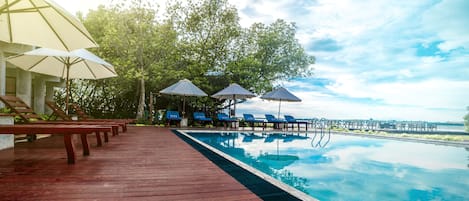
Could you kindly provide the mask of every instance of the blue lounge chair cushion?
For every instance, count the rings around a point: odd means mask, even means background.
[[[166,119],[169,120],[177,120],[177,121],[181,120],[181,117],[179,116],[179,112],[175,111],[167,111],[166,115]]]
[[[288,123],[307,123],[309,122],[305,121],[298,120],[292,116],[290,115],[284,115],[285,119]]]
[[[227,114],[223,113],[218,113],[217,115],[217,119],[220,121],[230,122],[234,122],[238,120],[235,118],[230,118]]]
[[[279,119],[274,116],[270,114],[265,114],[265,116],[268,122],[271,123],[285,123],[288,121],[281,119]]]
[[[288,123],[296,123],[297,122],[295,118],[292,116],[288,115],[284,115],[285,119]]]
[[[194,112],[193,114],[194,120],[199,121],[212,121],[212,118],[206,117],[204,113],[202,112]]]
[[[259,123],[264,122],[263,120],[255,119],[253,115],[251,114],[243,114],[244,120],[244,121],[248,122]]]

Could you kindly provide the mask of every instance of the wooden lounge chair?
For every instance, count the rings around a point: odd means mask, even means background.
[[[118,129],[119,125],[111,122],[96,122],[74,121],[48,121],[44,120],[37,114],[25,103],[19,98],[15,96],[8,96],[0,96],[0,100],[19,118],[21,124],[32,124],[37,125],[41,124],[68,125],[83,125],[106,126],[111,126],[113,135],[118,135]],[[100,129],[96,130],[97,146],[102,146],[102,142],[100,134]],[[35,134],[29,134],[30,138],[29,141],[35,140]],[[105,142],[108,142],[108,132],[104,132]]]
[[[298,130],[299,132],[300,128],[300,125],[303,124],[304,124],[307,132],[308,128],[308,124],[311,124],[307,121],[304,121],[298,120],[292,116],[290,115],[284,115],[286,122],[287,120],[288,125],[291,125],[292,130],[293,129],[295,124],[297,124]]]
[[[66,121],[73,121],[71,117],[64,112],[54,101],[47,101],[45,102],[48,107],[52,109],[53,112],[49,118],[49,120],[52,119],[60,119]],[[108,120],[94,119],[82,119],[77,121],[82,122],[99,123],[103,123],[105,124],[109,122],[110,123],[117,124],[121,127],[123,132],[126,132],[127,130],[127,122],[117,120],[113,121],[106,119]]]
[[[165,115],[168,128],[170,126],[172,122],[175,122],[178,127],[180,127],[180,123],[182,119],[180,116],[178,111],[173,111],[170,110],[166,111],[166,117]]]
[[[52,110],[52,114],[49,116],[48,120],[59,120],[72,121],[72,118],[65,113],[54,101],[47,101],[46,99],[45,104]]]
[[[257,124],[262,126],[263,130],[264,130],[266,126],[266,122],[263,120],[257,119],[251,114],[243,114],[244,122],[248,123],[252,128],[253,131],[256,124]]]
[[[276,118],[274,115],[269,114],[265,114],[265,115],[267,122],[268,123],[272,123],[274,125],[274,129],[280,129],[280,124],[282,124],[284,129],[287,122],[286,120]]]
[[[225,128],[230,124],[231,124],[238,121],[236,118],[230,118],[227,114],[223,113],[217,113],[217,117],[218,121],[219,122],[223,123]]]
[[[73,106],[71,107],[75,110],[77,117],[78,115],[78,120],[96,120],[103,121],[120,122],[124,122],[126,125],[130,123],[135,123],[135,119],[97,119],[92,117],[84,112],[84,111],[78,104],[74,103],[70,105]]]
[[[86,156],[90,155],[90,151],[89,146],[87,139],[87,135],[94,132],[110,132],[113,128],[109,126],[97,125],[66,125],[44,124],[21,124],[19,125],[0,125],[0,134],[30,134],[45,133],[54,135],[58,134],[63,135],[64,139],[65,148],[67,153],[67,160],[69,164],[74,164],[76,160],[75,161],[75,156],[74,145],[72,141],[72,134],[79,134],[81,138],[81,141],[83,149],[83,155]]]
[[[194,112],[193,115],[194,121],[199,123],[203,125],[207,124],[208,123],[212,123],[212,118],[208,117],[206,117],[205,113],[201,112]]]

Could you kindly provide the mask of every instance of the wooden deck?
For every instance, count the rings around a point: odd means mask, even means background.
[[[0,200],[164,200],[259,200],[261,199],[174,134],[169,129],[152,127],[129,127],[128,132],[110,138],[109,142],[100,147],[96,147],[96,140],[89,140],[91,147],[91,156],[77,155],[76,164],[70,165],[66,163],[66,155],[61,135],[39,140],[33,143],[17,143],[14,149],[0,150]],[[77,153],[81,153],[81,147],[77,144]]]

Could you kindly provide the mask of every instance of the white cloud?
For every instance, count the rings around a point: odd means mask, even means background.
[[[431,32],[425,29],[418,28],[422,25],[421,14],[427,7],[431,7],[432,2],[386,2],[382,1],[364,2],[354,2],[350,5],[348,1],[324,1],[311,16],[317,20],[309,20],[318,30],[322,30],[322,35],[315,33],[317,37],[332,37],[344,47],[338,52],[312,52],[319,58],[315,68],[316,77],[330,80],[334,83],[325,87],[336,94],[335,102],[327,102],[345,106],[343,109],[357,113],[363,118],[370,116],[378,118],[395,117],[401,119],[450,120],[461,121],[469,96],[469,82],[461,76],[469,74],[469,68],[466,55],[451,58],[447,61],[440,56],[426,57],[420,57],[416,56],[415,44],[435,41],[440,31],[468,35],[459,33],[468,26],[460,26],[454,30],[446,25],[450,20],[446,17],[446,22],[438,23],[422,22],[434,28]],[[468,17],[462,17],[463,13],[451,13],[450,19],[457,18],[455,25],[463,21],[467,22]],[[351,100],[340,100],[344,98],[363,98],[374,100],[376,104],[365,103]],[[440,15],[432,10],[427,12],[439,19]],[[454,37],[455,41],[464,40],[465,37]],[[445,26],[447,30],[437,30]],[[337,110],[329,112],[339,114]],[[368,12],[359,12],[364,10]]]
[[[366,147],[349,147],[341,149],[336,149],[326,153],[326,156],[337,159],[334,162],[333,166],[343,169],[348,170],[354,167],[358,161],[369,160],[402,165],[403,164],[410,166],[431,170],[454,169],[465,169],[466,167],[460,165],[465,163],[464,159],[450,156],[456,156],[459,151],[458,148],[451,148],[444,146],[431,146],[421,143],[413,143],[396,141],[392,141],[381,146],[372,148]],[[404,155],[394,150],[413,150],[410,154],[410,152]],[[441,163],[440,161],[445,161],[445,163]]]
[[[466,101],[469,96],[469,81],[433,80],[426,80],[412,83],[398,82],[394,82],[378,84],[367,83],[366,80],[361,80],[352,76],[346,72],[336,72],[340,70],[332,67],[328,76],[322,75],[322,77],[333,79],[338,82],[328,87],[332,94],[322,91],[316,86],[300,82],[286,83],[285,86],[292,88],[296,88],[301,85],[297,91],[291,91],[297,96],[302,99],[302,102],[295,102],[291,103],[283,102],[281,106],[281,115],[286,114],[290,114],[300,118],[311,118],[315,117],[319,118],[338,119],[370,119],[368,118],[387,120],[391,119],[402,120],[450,121],[461,121],[465,113]],[[278,102],[270,101],[264,101],[256,98],[238,105],[238,116],[242,116],[242,113],[253,113],[259,117],[263,117],[264,114],[268,113],[277,115],[278,107]],[[362,99],[366,100],[358,100],[354,101],[353,98]],[[324,72],[323,68],[318,72]]]
[[[383,99],[386,103],[400,105],[409,105],[426,107],[431,108],[453,108],[451,109],[464,108],[468,104],[466,98],[469,97],[469,81],[458,81],[434,79],[430,79],[424,81],[412,83],[399,83],[377,84],[372,87],[372,88],[375,93],[376,91],[379,99]],[[387,93],[377,93],[385,90]]]
[[[287,0],[279,0],[274,2],[267,0],[258,0],[254,2],[251,0],[231,0],[230,3],[234,5],[238,8],[241,19],[240,24],[244,27],[248,27],[252,24],[256,22],[260,22],[268,24],[273,22],[277,19],[283,19],[291,21],[291,14],[284,8],[288,8],[290,4],[295,1]]]
[[[469,8],[469,1],[463,0],[443,0],[433,7],[424,13],[423,18],[423,25],[425,29],[431,32],[435,32],[444,42],[438,46],[439,48],[446,51],[460,47],[469,48],[469,28],[467,25],[469,22],[469,14],[467,11]]]
[[[466,11],[469,6],[468,1],[461,0],[423,1],[356,1],[348,0],[332,1],[328,0],[306,1],[284,0],[275,1],[263,0],[230,0],[229,2],[238,8],[242,26],[247,27],[255,22],[270,23],[280,18],[297,23],[298,28],[297,35],[299,40],[317,59],[317,64],[313,65],[315,76],[310,79],[328,80],[325,86],[311,84],[297,81],[281,83],[302,99],[301,103],[282,103],[282,114],[290,114],[300,117],[400,119],[413,120],[450,121],[460,121],[466,112],[469,96],[469,64],[468,60],[469,38],[468,15]],[[278,102],[253,99],[238,106],[238,117],[244,112],[253,113],[262,116],[266,113],[277,114]],[[100,4],[110,4],[110,0],[89,0],[79,1],[57,0],[57,2],[72,13],[96,8]],[[464,47],[466,51],[450,52],[446,56],[432,55],[422,57],[417,55],[417,47],[427,47],[436,41],[442,41],[438,46],[442,52]],[[313,51],[307,46],[326,39],[335,45],[334,51]]]

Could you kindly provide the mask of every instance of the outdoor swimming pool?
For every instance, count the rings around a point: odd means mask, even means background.
[[[189,132],[191,136],[305,193],[320,200],[452,200],[469,200],[469,148],[446,146],[404,141],[353,136],[337,134],[297,134],[225,133],[211,133]]]

